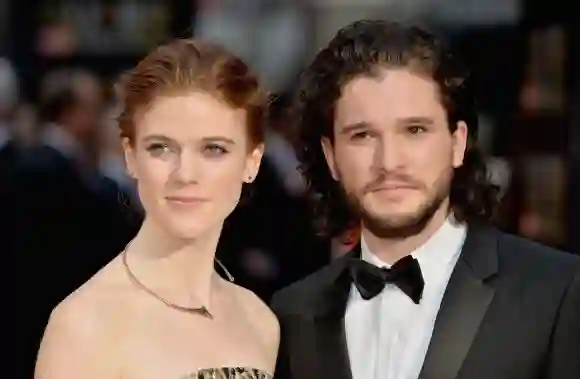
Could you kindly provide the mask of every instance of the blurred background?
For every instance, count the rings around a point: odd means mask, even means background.
[[[480,104],[480,145],[488,154],[493,179],[502,189],[502,209],[496,220],[501,229],[580,254],[580,10],[574,2],[509,0],[192,0],[0,0],[0,213],[3,217],[5,273],[6,313],[14,318],[10,328],[16,346],[24,345],[19,377],[29,377],[37,344],[50,309],[118,253],[137,230],[142,215],[134,184],[126,174],[114,118],[119,109],[112,88],[118,77],[158,44],[175,37],[199,36],[223,44],[250,64],[277,99],[268,126],[266,155],[251,198],[230,217],[220,244],[219,257],[242,285],[249,287],[266,300],[274,291],[318,268],[346,250],[340,242],[318,238],[311,228],[301,180],[287,139],[285,122],[279,111],[285,107],[297,73],[341,26],[361,18],[391,18],[417,21],[437,29],[459,48],[474,72]]]

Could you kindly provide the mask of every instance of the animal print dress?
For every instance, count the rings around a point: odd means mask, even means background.
[[[180,379],[275,379],[272,375],[266,372],[257,369],[240,367],[226,367],[222,368],[214,368],[204,369],[186,376]]]

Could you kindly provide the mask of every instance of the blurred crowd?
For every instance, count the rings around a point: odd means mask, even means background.
[[[275,290],[309,273],[346,249],[339,241],[325,241],[312,232],[303,183],[287,135],[287,122],[282,111],[289,105],[291,89],[299,70],[338,28],[355,19],[385,17],[420,21],[438,29],[461,47],[476,76],[481,104],[481,144],[490,155],[489,166],[493,178],[502,189],[503,207],[497,221],[506,230],[560,247],[567,243],[566,207],[566,146],[565,29],[558,19],[559,13],[528,7],[526,2],[511,0],[476,1],[454,0],[217,0],[173,2],[151,1],[69,1],[9,2],[13,8],[31,6],[31,17],[20,14],[16,22],[8,7],[0,8],[0,23],[0,39],[7,47],[0,63],[0,161],[2,214],[7,215],[5,230],[8,246],[26,253],[16,258],[22,283],[34,285],[30,298],[44,299],[46,311],[124,247],[143,218],[134,183],[126,173],[115,117],[122,105],[117,101],[113,85],[119,76],[150,49],[171,37],[193,35],[219,42],[249,62],[272,93],[273,105],[268,127],[266,156],[249,201],[232,214],[220,244],[219,257],[239,282],[266,298]],[[25,35],[15,37],[10,34],[33,26]]]
[[[497,220],[505,229],[554,245],[564,245],[567,239],[566,214],[566,138],[567,134],[565,72],[566,49],[565,26],[561,21],[562,7],[543,8],[514,0],[479,2],[448,0],[366,0],[362,1],[284,0],[224,0],[176,2],[170,6],[162,1],[45,1],[29,4],[32,16],[19,15],[20,28],[33,27],[32,38],[9,38],[15,11],[23,5],[16,1],[1,9],[0,16],[8,21],[1,35],[7,52],[0,62],[0,143],[4,146],[9,140],[21,147],[50,147],[70,158],[90,183],[97,176],[115,183],[123,194],[123,203],[137,219],[141,216],[135,185],[126,173],[115,120],[120,105],[115,97],[114,84],[120,75],[157,43],[176,36],[197,36],[218,42],[244,58],[260,76],[274,99],[267,140],[266,161],[255,190],[258,194],[232,218],[251,216],[251,228],[231,228],[231,238],[224,240],[224,251],[235,246],[247,250],[247,255],[237,252],[223,258],[251,277],[271,278],[258,286],[267,297],[274,277],[277,285],[297,277],[323,263],[328,257],[309,253],[329,244],[341,252],[341,245],[333,241],[319,241],[307,226],[308,216],[303,196],[304,184],[296,168],[296,161],[287,138],[287,122],[281,112],[288,104],[293,82],[299,70],[339,27],[358,18],[388,17],[424,23],[439,30],[460,47],[474,71],[480,99],[481,119],[480,144],[490,154],[489,164],[491,175],[502,189],[503,209]],[[286,247],[291,258],[282,265],[277,258]],[[309,263],[296,263],[296,250],[303,251]],[[30,42],[28,49],[19,43],[20,39]]]

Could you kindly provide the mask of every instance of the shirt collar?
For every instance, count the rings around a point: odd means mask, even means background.
[[[465,239],[467,228],[465,223],[460,223],[451,215],[432,236],[422,245],[409,254],[418,260],[422,268],[426,266],[443,266],[455,260],[461,251],[461,248]],[[390,265],[384,262],[376,255],[370,251],[363,236],[361,236],[361,258],[366,261],[380,267],[389,267]]]

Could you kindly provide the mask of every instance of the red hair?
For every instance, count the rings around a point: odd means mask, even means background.
[[[177,39],[159,47],[148,55],[124,76],[119,88],[124,107],[118,119],[121,135],[133,142],[135,135],[135,114],[147,107],[159,96],[180,95],[195,91],[201,91],[214,97],[235,109],[242,109],[246,111],[249,137],[255,146],[263,141],[263,121],[267,104],[266,97],[259,85],[257,78],[243,61],[217,45],[193,39]]]

